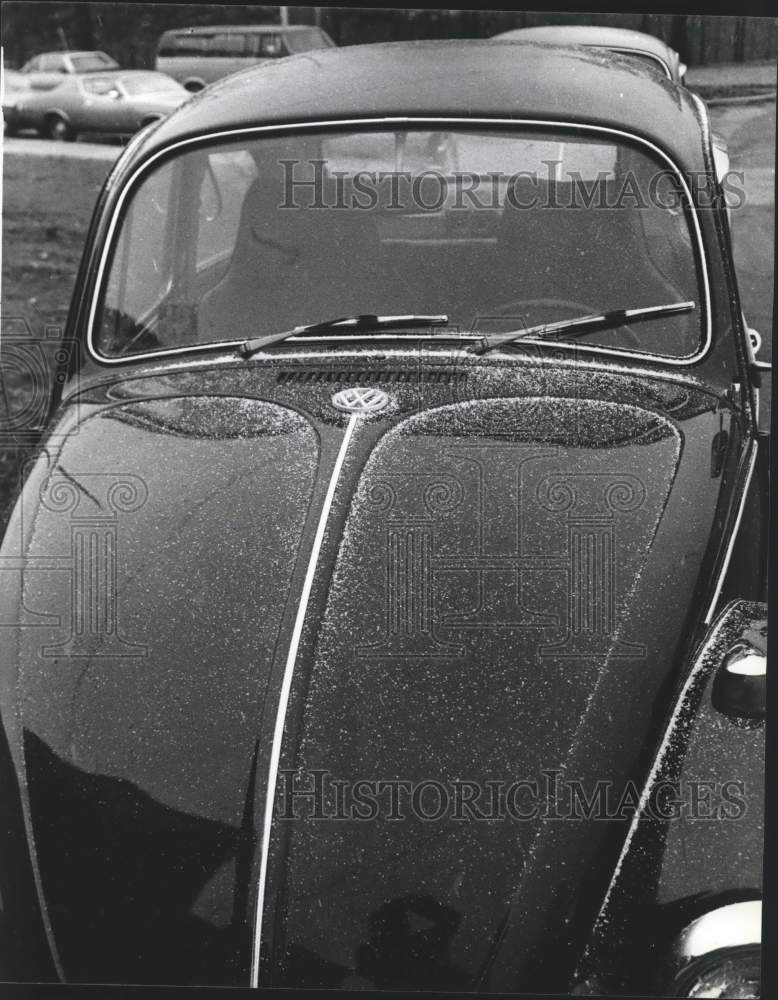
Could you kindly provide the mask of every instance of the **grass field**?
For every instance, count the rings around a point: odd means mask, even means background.
[[[14,154],[3,157],[2,274],[2,328],[0,394],[0,528],[4,523],[10,494],[27,451],[14,432],[18,427],[17,415],[23,411],[34,389],[27,365],[17,363],[19,348],[28,337],[42,345],[48,360],[53,359],[57,341],[50,328],[64,327],[85,235],[97,195],[110,167],[110,162]]]

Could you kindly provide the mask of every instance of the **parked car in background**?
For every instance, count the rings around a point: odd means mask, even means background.
[[[469,40],[356,46],[291,58],[220,81],[135,140],[115,165],[97,203],[73,293],[52,409],[0,547],[0,823],[1,979],[529,994],[758,997],[761,917],[769,440],[760,435],[756,366],[748,349],[705,107],[688,89],[607,51],[596,60],[579,48]]]
[[[659,66],[673,82],[682,82],[687,68],[676,51],[660,39],[644,32],[614,27],[590,25],[540,25],[507,31],[492,37],[499,40],[528,41],[565,45],[577,45],[635,56]]]
[[[318,27],[301,25],[286,26],[261,25],[257,26],[219,26],[184,28],[167,31],[159,39],[155,68],[170,75],[191,91],[198,91],[211,82],[258,63],[307,51],[333,47],[334,43],[327,33]]]
[[[3,68],[3,85],[2,110],[5,135],[12,135],[15,129],[16,117],[16,105],[21,96],[29,90],[29,81],[25,75],[18,71]]]
[[[56,87],[43,89],[28,89],[16,100],[13,112],[13,130],[33,129],[49,139],[72,140],[82,133],[129,135],[180,106],[191,95],[178,82],[164,74],[152,71],[123,70],[118,72],[71,75],[61,79]]]
[[[27,61],[22,67],[21,72],[27,76],[32,86],[57,86],[62,75],[101,72],[120,69],[119,63],[102,51],[57,51],[39,54]]]

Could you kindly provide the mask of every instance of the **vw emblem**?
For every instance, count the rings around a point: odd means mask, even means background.
[[[373,413],[383,409],[389,404],[389,396],[380,389],[369,387],[351,387],[335,393],[332,399],[333,405],[339,410],[351,413]]]

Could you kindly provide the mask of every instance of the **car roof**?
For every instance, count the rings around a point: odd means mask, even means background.
[[[53,50],[45,52],[39,53],[30,58],[38,58],[41,56],[50,56],[54,55],[61,56],[88,56],[97,54],[102,55],[106,55],[108,54],[101,50]]]
[[[210,35],[216,33],[222,34],[241,33],[266,33],[293,32],[317,30],[316,26],[308,25],[287,25],[267,24],[265,25],[215,25],[170,29],[164,32],[165,36],[182,34],[193,35]]]
[[[635,60],[608,51],[486,39],[400,42],[321,49],[261,64],[220,80],[197,95],[159,125],[135,148],[140,156],[182,138],[217,131],[294,122],[330,122],[341,119],[395,117],[403,115],[507,118],[594,124],[638,134],[670,151],[676,161],[694,170],[705,170],[700,128],[704,112],[688,91]]]
[[[538,25],[506,31],[493,37],[497,39],[510,40],[544,41],[561,44],[574,44],[629,49],[650,54],[666,62],[673,57],[674,52],[665,42],[647,33],[630,29],[607,26],[589,25]]]

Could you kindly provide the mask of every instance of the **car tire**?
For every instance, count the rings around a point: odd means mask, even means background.
[[[47,138],[53,141],[74,141],[75,135],[69,123],[59,114],[50,114],[45,118],[44,134]]]

